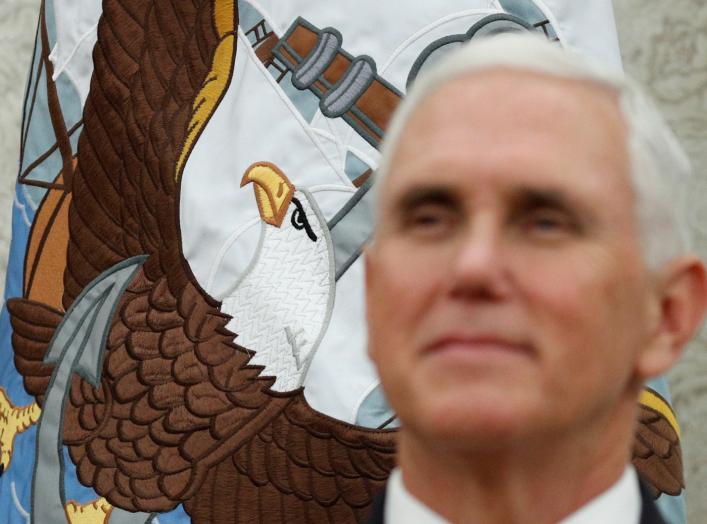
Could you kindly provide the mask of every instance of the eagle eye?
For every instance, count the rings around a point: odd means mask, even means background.
[[[317,241],[317,237],[312,229],[307,219],[306,214],[299,200],[293,197],[292,200],[296,208],[291,215],[291,222],[294,228],[298,230],[302,230],[304,229],[309,238],[313,241]]]

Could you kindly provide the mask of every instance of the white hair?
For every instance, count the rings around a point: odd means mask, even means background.
[[[627,144],[631,168],[631,182],[635,195],[640,238],[646,262],[651,269],[657,269],[666,262],[690,249],[690,238],[685,205],[688,183],[692,172],[688,157],[655,106],[638,84],[620,70],[600,65],[549,42],[541,36],[530,34],[511,33],[474,40],[450,53],[415,80],[409,92],[393,116],[381,149],[381,160],[374,189],[378,191],[389,168],[393,153],[410,117],[424,99],[442,86],[460,77],[492,69],[507,69],[527,71],[562,78],[583,81],[607,87],[618,95],[622,114],[628,129]]]

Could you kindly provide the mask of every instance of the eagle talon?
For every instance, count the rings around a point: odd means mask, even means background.
[[[107,524],[109,521],[113,507],[105,498],[101,497],[86,504],[79,504],[74,501],[69,501],[65,506],[65,510],[67,521],[71,524]]]
[[[0,476],[4,473],[9,466],[12,458],[15,437],[36,423],[40,416],[41,410],[36,402],[28,406],[22,407],[15,407],[10,400],[5,392],[4,388],[0,387]]]

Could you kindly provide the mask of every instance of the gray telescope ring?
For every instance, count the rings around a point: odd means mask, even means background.
[[[324,28],[320,33],[318,37],[317,45],[299,66],[295,70],[292,77],[292,82],[295,87],[301,90],[309,88],[326,70],[332,62],[341,48],[342,40],[342,36],[340,32],[332,28]]]
[[[355,58],[351,63],[349,67],[342,77],[320,101],[320,109],[325,116],[332,118],[336,118],[341,116],[351,109],[351,108],[376,78],[376,65],[372,58],[364,55]]]

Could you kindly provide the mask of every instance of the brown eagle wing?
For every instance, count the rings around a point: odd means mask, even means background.
[[[252,353],[233,342],[234,336],[225,327],[229,319],[215,308],[189,283],[178,298],[171,293],[165,276],[153,281],[141,270],[123,295],[111,327],[100,386],[95,388],[75,375],[64,415],[64,441],[77,468],[78,479],[115,505],[132,511],[163,512],[183,503],[195,522],[230,523],[234,510],[251,521],[276,522],[287,518],[288,522],[355,522],[365,514],[375,492],[382,486],[394,461],[394,432],[369,430],[346,424],[312,410],[299,390],[285,394],[268,391],[274,379],[260,376],[261,368],[248,365]],[[52,368],[41,363],[52,333],[63,316],[41,304],[18,299],[9,302],[13,321],[16,358],[28,388],[41,401]]]
[[[367,430],[346,424],[311,410],[300,392],[279,415],[232,455],[231,460],[222,462],[210,470],[202,487],[194,498],[185,504],[185,508],[196,524],[226,524],[239,521],[276,523],[330,523],[359,522],[365,519],[374,496],[383,486],[394,464],[394,431]]]
[[[356,428],[315,412],[306,403],[301,390],[290,393],[267,392],[274,379],[260,376],[261,367],[249,366],[250,352],[232,343],[233,335],[224,327],[229,319],[205,302],[201,294],[188,284],[180,297],[173,297],[165,280],[151,281],[143,272],[132,282],[124,296],[111,330],[101,386],[97,390],[77,378],[73,383],[65,417],[65,440],[81,480],[118,507],[149,512],[169,510],[183,501],[197,522],[235,522],[223,516],[237,507],[240,516],[262,517],[261,508],[251,504],[259,499],[268,512],[278,513],[284,507],[289,522],[309,522],[307,515],[331,515],[330,519],[315,522],[352,522],[363,515],[375,491],[382,486],[393,463],[393,433]],[[208,519],[198,520],[217,493],[230,492],[229,498],[219,498]],[[234,505],[246,492],[255,497],[248,506]],[[292,518],[296,509],[302,518]]]
[[[639,408],[639,421],[633,447],[633,462],[639,474],[655,497],[663,493],[675,496],[679,495],[685,486],[683,475],[682,454],[679,436],[666,417],[657,411],[641,404]]]
[[[226,459],[286,407],[290,399],[286,397],[276,398],[264,393],[273,380],[258,377],[261,368],[249,366],[250,352],[233,343],[233,335],[225,329],[228,318],[206,302],[200,292],[188,284],[177,298],[170,291],[164,276],[153,282],[142,270],[125,291],[109,336],[101,384],[97,390],[80,379],[74,380],[65,414],[64,438],[81,482],[91,485],[111,503],[125,509],[152,512],[167,511],[194,495],[211,467]]]
[[[7,304],[12,328],[12,340],[14,351],[14,364],[23,377],[23,382],[25,389],[30,395],[34,395],[40,406],[43,404],[44,394],[49,384],[54,367],[54,365],[44,364],[43,360],[48,346],[56,329],[63,317],[62,313],[42,303],[28,300],[15,298],[8,300]]]
[[[147,254],[152,255],[145,267],[156,275],[167,273],[163,268],[171,267],[169,284],[177,294],[186,284],[189,272],[180,252],[177,185],[175,166],[187,133],[193,102],[209,70],[218,38],[214,24],[214,0],[198,0],[183,2],[155,2],[144,0],[105,0],[98,28],[98,40],[93,52],[94,70],[90,92],[84,108],[84,126],[78,143],[78,162],[71,189],[73,195],[69,217],[70,237],[64,283],[64,309],[68,308],[84,287],[103,271],[131,256]]]

